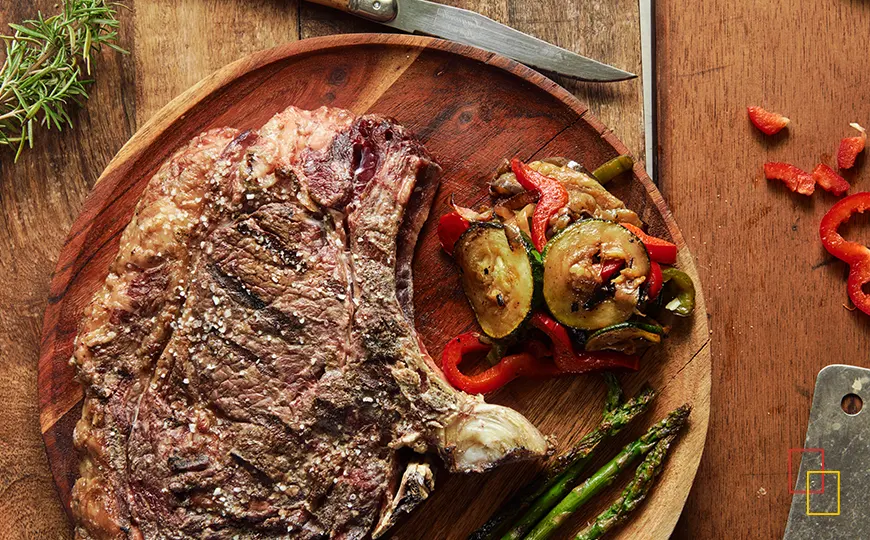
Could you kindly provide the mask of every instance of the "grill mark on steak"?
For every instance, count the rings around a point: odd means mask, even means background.
[[[220,285],[224,291],[228,293],[235,301],[252,309],[257,310],[263,310],[268,304],[251,291],[250,291],[238,277],[225,273],[217,265],[213,264],[208,266],[211,277],[215,279]]]
[[[213,329],[210,333],[210,338],[220,340],[222,344],[228,347],[247,361],[248,365],[255,366],[257,370],[261,372],[265,375],[271,377],[278,375],[278,373],[274,366],[269,362],[262,362],[257,354],[243,345],[237,342]]]
[[[273,486],[275,482],[272,477],[267,474],[245,458],[237,449],[230,449],[229,452],[230,456],[241,466],[245,469],[261,483],[267,486]]]
[[[260,332],[283,339],[287,336],[289,330],[297,331],[304,327],[298,323],[298,319],[294,319],[272,306],[252,292],[242,280],[223,272],[218,265],[209,265],[209,275],[219,284],[220,290],[226,293],[228,297],[242,306],[253,310],[257,312],[252,320],[256,324],[251,326]]]
[[[442,378],[414,329],[410,265],[416,240],[435,192],[437,167],[420,144],[395,122],[379,116],[355,117],[337,109],[303,111],[290,107],[255,132],[226,136],[223,152],[211,149],[210,173],[193,182],[176,166],[152,181],[123,240],[118,261],[144,261],[136,272],[107,280],[107,286],[133,292],[122,297],[135,310],[122,309],[98,295],[76,350],[82,379],[90,382],[82,422],[83,473],[74,495],[78,538],[244,538],[361,539],[382,532],[429,495],[433,479],[428,464],[399,462],[398,451],[439,452],[450,470],[481,470],[503,460],[542,452],[546,445],[540,435],[519,414],[454,390]],[[195,210],[188,228],[168,242],[158,227],[136,232],[133,225],[162,217],[164,192],[178,183],[177,202]],[[106,318],[120,334],[109,340],[86,330]],[[136,250],[160,246],[170,257],[152,259]],[[136,310],[156,312],[155,327],[145,324]],[[485,425],[494,425],[493,435],[480,432]],[[119,427],[123,436],[109,437]]]
[[[176,473],[191,471],[201,471],[206,469],[209,464],[209,459],[207,455],[202,454],[198,454],[192,457],[170,456],[167,461],[169,469]]]
[[[299,256],[297,252],[286,248],[276,236],[264,230],[254,231],[247,223],[243,222],[237,225],[236,230],[243,235],[253,238],[257,243],[265,249],[275,254],[283,265],[292,267],[296,267],[298,271],[304,272],[306,268],[305,262]]]

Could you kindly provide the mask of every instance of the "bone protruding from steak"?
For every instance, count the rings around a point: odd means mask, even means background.
[[[73,492],[77,538],[361,538],[381,533],[428,496],[434,486],[431,467],[420,459],[403,468],[405,451],[440,455],[450,471],[484,471],[504,461],[544,454],[548,444],[538,431],[517,412],[454,389],[445,380],[414,329],[410,264],[413,248],[434,196],[438,167],[420,143],[395,121],[374,115],[358,117],[337,108],[306,111],[290,107],[253,132],[218,130],[202,135],[168,161],[149,184],[125,233],[104,288],[96,295],[80,330],[74,357],[87,395],[75,438],[82,455],[81,476]]]
[[[457,415],[441,430],[442,440],[442,447],[449,449],[447,462],[452,470],[464,472],[483,472],[504,461],[527,458],[542,455],[548,451],[548,443],[528,420],[515,410],[505,407],[489,404],[479,398],[467,413]]]
[[[407,464],[398,487],[386,506],[372,534],[373,539],[379,538],[405,514],[409,513],[427,499],[434,490],[435,486],[434,473],[426,457],[421,456]]]

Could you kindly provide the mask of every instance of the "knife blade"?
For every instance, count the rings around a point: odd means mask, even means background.
[[[657,150],[658,146],[657,135],[656,85],[655,66],[655,12],[654,0],[639,0],[640,14],[640,23],[642,62],[642,77],[645,150],[644,154],[645,170],[655,184],[658,185],[657,178],[658,170]]]
[[[316,3],[332,7],[405,32],[425,34],[458,42],[494,52],[541,70],[585,81],[612,82],[635,78],[633,74],[572,52],[516,30],[475,12],[424,0],[311,0]]]

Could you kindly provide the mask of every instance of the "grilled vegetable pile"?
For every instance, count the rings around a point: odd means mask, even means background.
[[[483,333],[472,332],[455,338],[446,348],[441,362],[446,376],[452,385],[472,393],[492,392],[518,376],[548,376],[620,368],[637,370],[642,350],[660,343],[669,331],[673,317],[688,317],[694,309],[694,286],[688,275],[674,267],[678,247],[669,241],[645,234],[640,218],[602,185],[632,167],[631,157],[619,156],[590,173],[577,163],[563,158],[551,158],[526,164],[515,159],[499,168],[490,184],[493,206],[477,212],[453,203],[454,211],[440,217],[438,232],[442,248],[454,257],[461,271],[461,283]],[[492,367],[477,375],[467,376],[458,368],[467,355],[487,352]]]

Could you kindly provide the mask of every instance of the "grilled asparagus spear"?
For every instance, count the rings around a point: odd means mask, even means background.
[[[630,513],[644,500],[657,476],[661,471],[664,460],[672,442],[677,436],[676,432],[660,440],[637,468],[635,476],[623,491],[618,499],[592,522],[575,536],[575,540],[594,540],[598,539],[627,518]]]
[[[605,406],[604,419],[597,429],[587,435],[566,454],[562,456],[538,479],[521,490],[482,526],[470,536],[468,540],[492,540],[500,538],[499,532],[503,526],[518,515],[522,517],[503,538],[518,539],[531,529],[540,518],[567,493],[576,482],[593,451],[602,440],[617,433],[630,422],[645,411],[655,396],[655,392],[649,388],[643,389],[639,395],[621,405],[622,391],[614,376],[606,376],[608,391]],[[547,495],[546,501],[538,504],[532,513],[523,514],[539,499]]]
[[[684,424],[691,410],[690,405],[683,405],[670,413],[667,417],[654,426],[639,439],[625,446],[621,452],[584,482],[573,489],[545,516],[525,538],[527,540],[545,540],[576,510],[606,487],[637,458],[648,453],[659,441],[680,430]],[[529,511],[536,509],[537,501]]]

